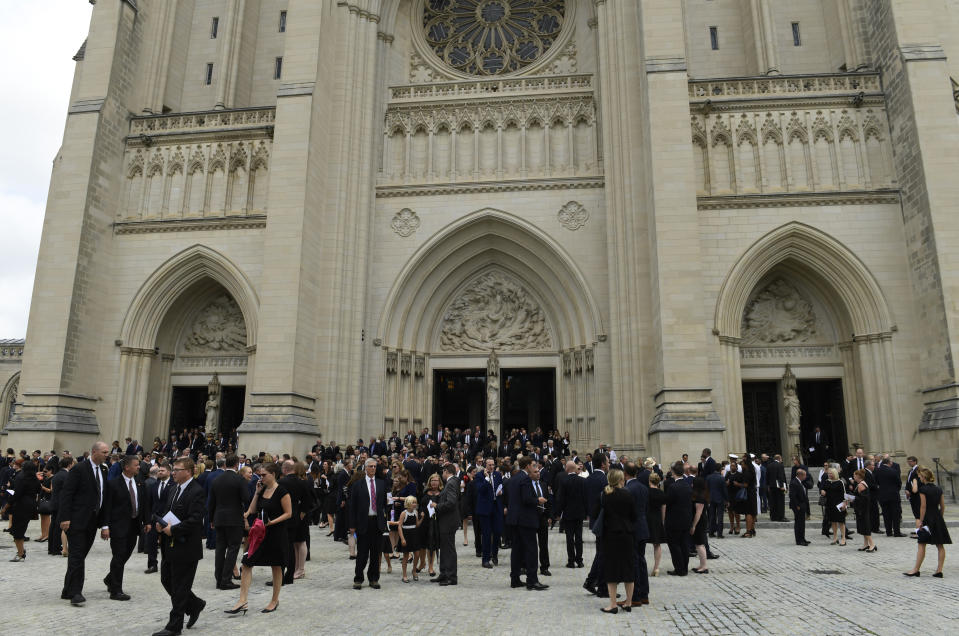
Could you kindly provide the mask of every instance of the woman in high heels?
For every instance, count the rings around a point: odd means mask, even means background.
[[[664,524],[666,496],[662,488],[661,477],[653,471],[649,476],[649,495],[647,517],[649,536],[647,543],[653,544],[654,564],[651,575],[655,577],[659,575],[659,567],[662,555],[662,545],[666,540]]]
[[[944,496],[941,489],[935,483],[935,476],[931,470],[925,467],[919,467],[917,473],[919,478],[918,482],[913,482],[912,487],[913,496],[920,496],[920,510],[919,517],[916,521],[918,544],[915,568],[903,574],[918,577],[920,573],[920,568],[924,559],[927,545],[931,544],[936,546],[938,553],[937,571],[932,575],[937,578],[942,578],[944,562],[946,554],[945,545],[951,543],[951,539],[944,521],[945,505]]]
[[[259,467],[260,480],[257,484],[255,493],[246,514],[249,518],[254,515],[266,525],[266,534],[252,555],[244,554],[242,562],[240,599],[232,609],[224,611],[230,614],[245,613],[247,609],[247,598],[252,579],[253,567],[257,565],[270,566],[272,570],[272,598],[269,604],[260,612],[269,613],[277,610],[280,591],[282,586],[282,570],[287,561],[290,544],[286,522],[292,517],[292,505],[290,495],[286,488],[278,483],[281,473],[280,464],[272,463]]]
[[[825,510],[832,527],[834,540],[830,545],[846,546],[846,531],[845,520],[846,516],[845,487],[839,476],[838,471],[833,466],[827,470],[828,479],[821,493],[825,498]]]
[[[21,562],[25,560],[26,554],[24,543],[28,524],[37,511],[37,497],[40,490],[40,482],[37,477],[37,468],[35,463],[29,460],[22,463],[19,471],[13,480],[13,493],[4,508],[9,511],[12,518],[11,534],[17,549],[17,554],[10,562]]]
[[[868,485],[865,481],[865,470],[856,470],[853,475],[855,485],[853,489],[854,500],[853,505],[856,521],[856,530],[863,538],[863,547],[858,551],[875,552],[877,548],[871,536],[872,525],[871,518],[871,497]]]

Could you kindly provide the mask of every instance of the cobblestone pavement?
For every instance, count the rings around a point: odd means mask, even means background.
[[[532,629],[567,629],[574,633],[591,633],[600,628],[614,633],[807,634],[901,634],[908,630],[943,634],[956,633],[959,615],[959,549],[951,545],[943,580],[933,578],[935,551],[928,555],[920,579],[901,576],[914,562],[916,541],[877,535],[878,553],[857,553],[862,539],[853,535],[846,547],[830,546],[814,521],[807,524],[807,536],[814,544],[805,548],[794,546],[790,524],[759,524],[757,538],[728,537],[711,543],[721,559],[709,561],[710,574],[681,578],[664,576],[670,565],[665,545],[660,577],[651,579],[650,605],[611,617],[599,613],[602,602],[581,589],[586,569],[565,569],[565,543],[561,534],[550,533],[551,577],[541,577],[551,588],[540,593],[508,588],[508,551],[501,553],[499,568],[482,569],[472,546],[462,547],[462,533],[457,533],[459,586],[442,588],[421,577],[419,582],[403,584],[395,561],[393,573],[381,575],[382,590],[352,591],[353,562],[348,560],[346,546],[327,539],[325,530],[312,529],[312,560],[307,563],[307,578],[283,588],[277,613],[259,614],[270,598],[265,567],[255,570],[249,615],[233,618],[224,614],[238,596],[236,591],[216,591],[212,577],[213,553],[208,550],[199,566],[194,591],[209,604],[191,634],[225,633],[244,634],[310,629],[325,633],[436,633],[440,630],[498,634],[527,633]],[[158,574],[144,575],[146,555],[134,554],[127,566],[125,589],[133,598],[127,602],[110,601],[101,580],[109,565],[109,544],[98,539],[87,560],[86,607],[75,608],[59,598],[66,559],[46,555],[45,544],[28,543],[25,563],[8,563],[14,552],[11,538],[5,532],[0,539],[0,589],[4,589],[0,617],[8,633],[29,634],[48,633],[52,626],[68,626],[72,634],[149,634],[165,625],[170,603],[160,584]],[[595,545],[587,538],[586,565],[591,559]],[[646,553],[652,569],[652,547]],[[32,537],[39,529],[31,524]]]

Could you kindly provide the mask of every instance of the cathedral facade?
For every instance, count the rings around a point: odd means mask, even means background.
[[[344,444],[373,434],[453,427],[559,429],[584,453],[603,441],[619,451],[668,459],[700,451],[808,454],[817,426],[832,457],[858,445],[868,451],[959,460],[959,178],[959,123],[954,78],[959,78],[959,2],[952,0],[262,0],[97,0],[77,65],[62,147],[55,158],[26,340],[5,373],[2,421],[5,446],[78,449],[98,438],[151,440],[188,427],[238,433],[241,452],[301,450],[318,436]]]

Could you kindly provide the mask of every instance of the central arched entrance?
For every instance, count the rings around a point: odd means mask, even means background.
[[[594,361],[606,354],[599,345],[604,330],[597,307],[583,277],[567,254],[550,238],[523,219],[499,210],[485,209],[470,214],[437,233],[414,254],[393,285],[385,305],[376,341],[383,353],[384,432],[428,429],[480,427],[501,436],[513,427],[569,430],[574,440],[597,440],[601,436],[599,412],[595,398]]]

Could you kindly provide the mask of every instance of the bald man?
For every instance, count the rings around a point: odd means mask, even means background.
[[[87,600],[82,596],[85,574],[85,559],[103,519],[102,510],[106,483],[107,471],[103,464],[109,452],[109,446],[100,440],[92,445],[89,457],[79,462],[68,474],[60,499],[61,503],[58,515],[61,529],[66,532],[69,542],[69,554],[67,568],[61,598],[70,601],[73,606],[80,606]]]

